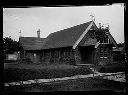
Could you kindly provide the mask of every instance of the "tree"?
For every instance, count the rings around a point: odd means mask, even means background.
[[[3,37],[3,44],[4,54],[11,53],[15,52],[13,51],[18,51],[19,49],[19,42],[16,41],[9,37],[5,37],[4,39]]]
[[[124,47],[124,43],[118,43],[118,47]]]
[[[98,41],[102,42],[104,42],[102,41],[107,42],[108,36],[105,34],[108,33],[109,30],[108,27],[104,27],[106,28],[99,28],[99,29],[95,31],[95,37],[96,37]]]

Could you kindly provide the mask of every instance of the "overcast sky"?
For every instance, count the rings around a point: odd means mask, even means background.
[[[88,6],[70,7],[42,7],[24,8],[4,8],[3,11],[3,37],[7,37],[11,36],[12,39],[19,40],[19,36],[20,36],[19,32],[21,29],[21,36],[28,37],[37,37],[37,30],[40,29],[41,33],[41,37],[46,38],[50,33],[65,29],[66,28],[73,27],[71,26],[82,24],[80,23],[85,23],[91,20],[90,14],[93,14],[95,17],[95,22],[98,27],[98,23],[105,24],[109,24],[110,26],[110,32],[117,42],[117,43],[124,42],[124,8],[123,4],[113,4],[115,5],[103,6]]]

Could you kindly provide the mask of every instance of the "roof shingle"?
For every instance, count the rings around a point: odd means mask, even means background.
[[[43,43],[45,39],[45,38],[29,37],[20,37],[19,40],[21,44],[25,50],[41,50],[42,48]]]
[[[47,37],[47,41],[45,41],[43,47],[42,45],[42,49],[56,48],[63,47],[73,46],[78,39],[81,35],[86,29],[90,24],[92,21],[85,23],[72,27],[62,30],[61,30],[57,32],[52,33]]]
[[[87,28],[91,23],[92,21],[85,23],[75,26],[62,30],[52,33],[46,38],[29,37],[20,37],[20,39],[19,39],[21,44],[25,50],[40,50],[44,49],[57,48],[64,47],[73,46],[75,43],[79,38],[82,34]],[[86,46],[95,44],[96,42],[96,41],[92,39],[87,39],[89,40],[86,40],[84,45]],[[86,38],[87,38],[87,36],[83,37]]]

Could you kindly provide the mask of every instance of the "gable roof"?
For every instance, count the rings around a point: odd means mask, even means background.
[[[41,50],[42,48],[43,43],[45,40],[45,38],[29,37],[21,37],[20,36],[19,41],[22,46],[24,50]]]
[[[96,45],[97,41],[96,39],[88,38],[84,44],[83,45],[83,46]]]
[[[94,39],[88,38],[87,33],[88,35],[88,30],[95,29],[97,29],[97,27],[93,21],[88,21],[90,22],[85,23],[75,26],[62,30],[52,33],[46,38],[29,37],[20,37],[20,39],[19,39],[21,44],[25,50],[38,50],[47,49],[54,48],[67,47],[71,47],[69,46],[73,47],[74,50],[75,48],[78,44],[81,45],[80,43],[83,42],[83,38],[87,40],[84,40],[84,46],[95,45],[96,45],[97,41],[98,40]],[[117,42],[116,44],[116,42],[110,33],[109,31],[106,35],[108,36],[111,41],[112,42],[113,42],[116,47]]]
[[[72,27],[62,30],[61,30],[57,32],[52,33],[49,35],[44,43],[43,47],[41,48],[44,49],[55,48],[64,47],[73,46],[78,39],[88,27],[91,23],[92,21],[85,23]]]

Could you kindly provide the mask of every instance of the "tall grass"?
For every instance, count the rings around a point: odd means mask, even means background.
[[[84,75],[92,73],[92,72],[89,68],[80,66],[78,67],[70,65],[66,65],[65,64],[61,65],[51,65],[47,66],[35,65],[36,66],[32,65],[20,65],[20,66],[18,65],[16,69],[16,65],[13,69],[13,67],[9,68],[6,68],[4,72],[5,83],[6,82],[19,81],[24,80],[39,79],[57,78],[66,77],[77,75]]]

